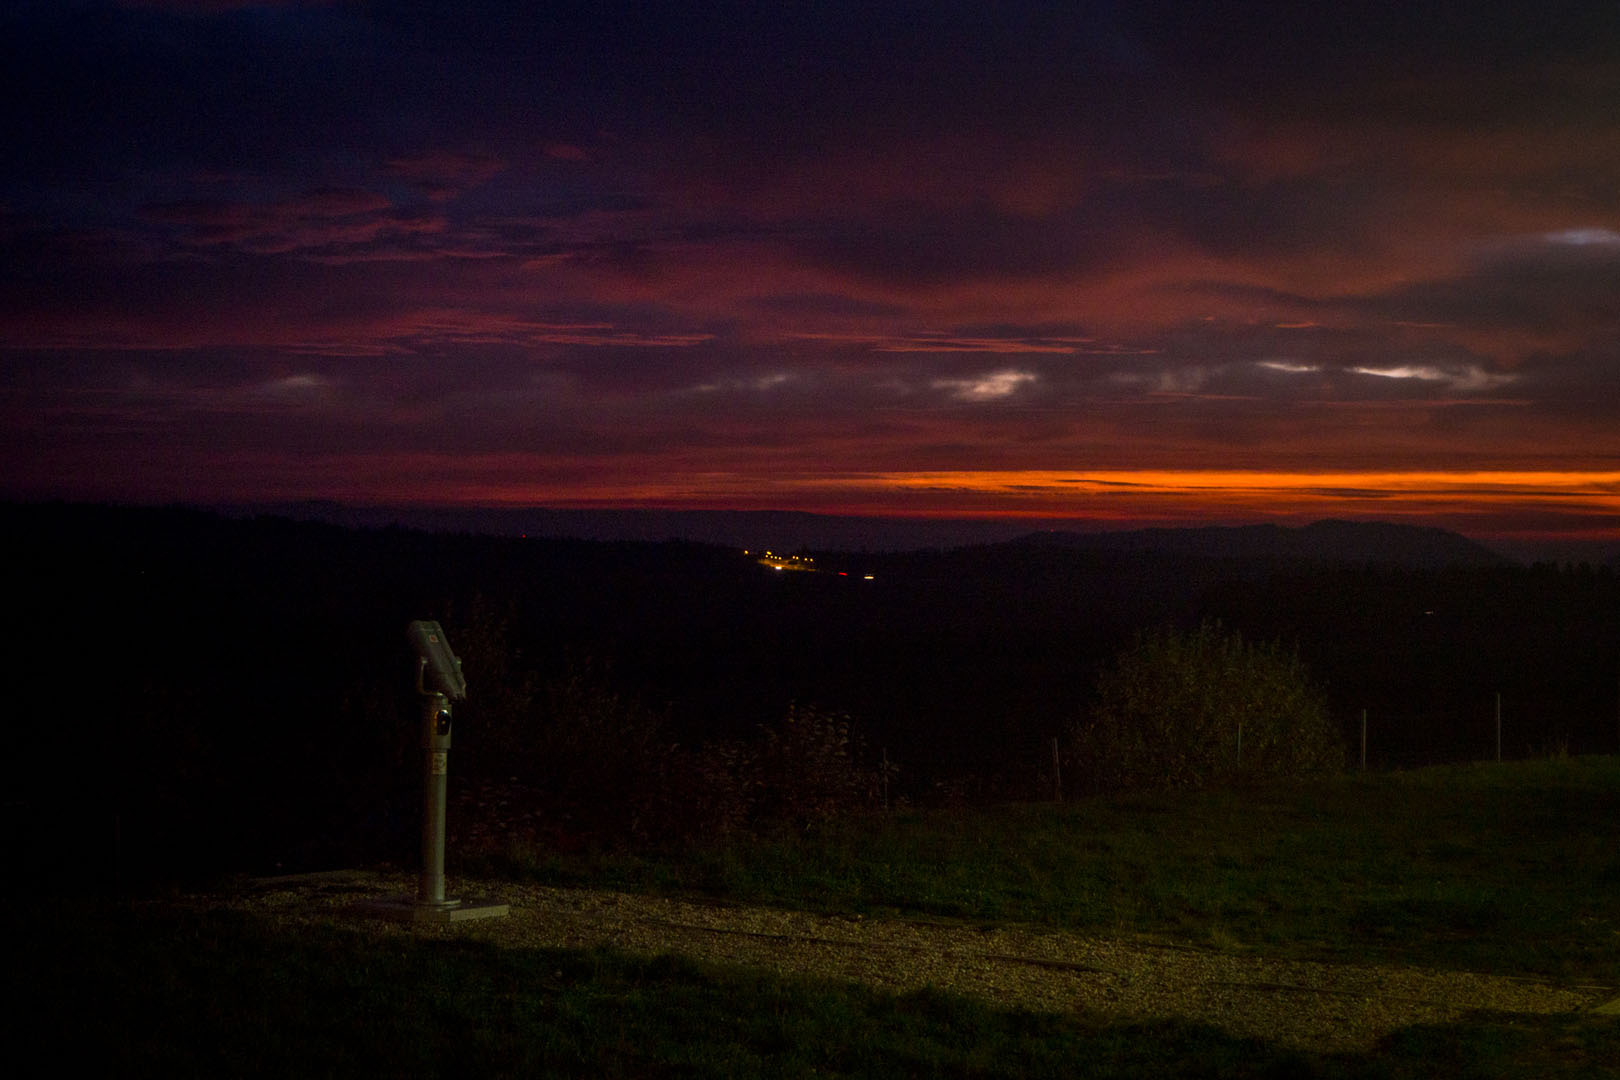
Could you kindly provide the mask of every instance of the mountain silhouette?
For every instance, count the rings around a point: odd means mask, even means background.
[[[1381,522],[1323,520],[1299,528],[1268,524],[1227,527],[1155,528],[1107,533],[1045,532],[1025,536],[1015,543],[1090,551],[1117,551],[1214,558],[1281,560],[1341,563],[1374,563],[1426,568],[1454,565],[1479,566],[1499,565],[1510,561],[1485,547],[1449,530]]]

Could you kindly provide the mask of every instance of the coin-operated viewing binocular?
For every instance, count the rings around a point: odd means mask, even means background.
[[[424,810],[422,840],[422,869],[415,906],[418,918],[456,920],[506,914],[507,904],[446,899],[444,876],[448,759],[452,728],[451,701],[466,699],[466,684],[460,659],[455,656],[438,621],[412,621],[406,631],[418,658],[417,689],[422,699],[422,748],[424,752]]]
[[[467,690],[460,659],[453,652],[438,621],[419,620],[408,623],[407,635],[417,657],[416,689],[421,698],[424,799],[422,835],[422,866],[417,896],[413,902],[403,897],[370,905],[382,917],[420,922],[452,922],[507,914],[508,904],[489,900],[446,899],[444,877],[448,760],[452,728],[452,702],[466,700]]]

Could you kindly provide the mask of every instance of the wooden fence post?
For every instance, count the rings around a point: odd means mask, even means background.
[[[1056,802],[1061,804],[1063,801],[1060,758],[1058,737],[1052,737],[1052,757],[1054,774],[1054,798]]]

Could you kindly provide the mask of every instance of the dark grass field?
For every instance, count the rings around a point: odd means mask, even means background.
[[[1090,933],[1141,935],[1281,956],[1374,963],[1388,962],[1612,984],[1620,977],[1620,757],[1583,757],[1496,764],[1471,764],[1216,792],[1138,795],[1066,805],[1024,804],[977,811],[908,812],[663,859],[616,857],[557,859],[522,850],[472,862],[480,869],[548,881],[703,894],[817,911],[922,914],[974,921],[1037,923]]]
[[[1611,1077],[1620,1074],[1620,1020],[1590,1014],[1543,1017],[1479,1015],[1460,1023],[1404,1029],[1368,1053],[1317,1055],[1187,1022],[1119,1025],[1094,1016],[1033,1014],[934,991],[899,995],[847,984],[789,980],[672,957],[651,959],[604,951],[504,951],[472,942],[372,938],[338,926],[293,935],[242,914],[199,909],[174,897],[101,899],[19,897],[6,901],[15,936],[8,1025],[19,1060],[38,1048],[63,1072],[82,1059],[101,1075],[789,1076]],[[1620,758],[1585,758],[1341,778],[1312,785],[1042,806],[905,814],[670,858],[552,860],[517,851],[480,867],[564,881],[709,895],[819,910],[890,912],[987,923],[1029,922],[1283,956],[1458,968],[1612,986],[1620,982]]]

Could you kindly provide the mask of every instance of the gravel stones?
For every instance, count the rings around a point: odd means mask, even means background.
[[[504,947],[610,947],[640,955],[674,954],[801,977],[859,982],[902,992],[928,987],[981,997],[1003,1007],[1086,1014],[1106,1023],[1175,1018],[1209,1023],[1229,1032],[1316,1051],[1365,1050],[1403,1026],[1456,1020],[1470,1012],[1567,1013],[1596,1009],[1614,996],[1614,988],[1561,986],[1526,979],[1475,973],[1276,959],[1161,943],[1100,938],[1040,927],[994,926],[828,915],[583,889],[482,882],[475,891],[513,905],[508,917],[441,927],[394,925],[354,914],[355,884],[289,883],[225,901],[275,919],[341,921],[369,932],[483,939]],[[412,892],[411,879],[376,877],[366,880],[377,892]]]

